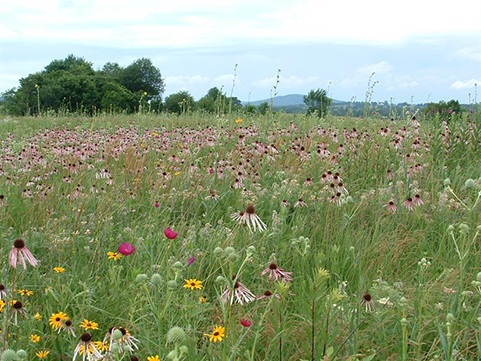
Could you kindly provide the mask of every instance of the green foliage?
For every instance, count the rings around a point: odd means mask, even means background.
[[[450,100],[449,102],[441,101],[437,103],[428,103],[423,111],[424,114],[427,119],[439,119],[442,121],[447,121],[459,119],[461,117],[463,110],[457,100]]]
[[[258,108],[259,109],[259,113],[263,115],[265,115],[269,109],[269,104],[266,102],[264,102],[260,104]]]
[[[94,114],[98,111],[102,110],[106,112],[119,111],[136,112],[141,96],[145,102],[154,101],[158,103],[164,90],[164,84],[159,69],[155,68],[150,60],[143,58],[135,61],[125,69],[116,63],[106,63],[100,72],[94,70],[91,63],[79,57],[71,55],[62,60],[55,60],[48,64],[43,71],[35,73],[20,79],[20,88],[9,90],[3,94],[5,111],[12,115],[35,115],[39,112],[53,111],[76,112],[87,114]]]
[[[304,102],[307,107],[307,115],[311,114],[315,112],[319,118],[324,118],[329,110],[331,105],[332,99],[327,96],[327,91],[323,89],[319,89],[315,90],[313,88],[304,98]]]
[[[195,102],[193,97],[191,96],[189,92],[185,91],[180,91],[180,92],[172,94],[166,97],[164,106],[166,110],[170,112],[179,114],[184,113],[188,111],[191,111]]]

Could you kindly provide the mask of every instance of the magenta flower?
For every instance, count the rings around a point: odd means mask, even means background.
[[[187,260],[187,264],[188,266],[192,264],[195,260],[195,257],[192,257]]]
[[[160,204],[157,202],[155,202],[154,205],[157,209],[158,208],[160,207]]]
[[[169,228],[166,228],[164,232],[165,236],[170,239],[175,239],[177,236],[179,234],[173,231]]]
[[[246,327],[246,328],[251,326],[252,324],[252,322],[248,320],[244,319],[240,319],[240,322],[242,326]]]
[[[9,255],[9,263],[13,268],[17,268],[17,264],[20,263],[23,267],[23,269],[26,269],[26,261],[35,268],[37,266],[38,262],[33,255],[28,249],[25,245],[24,241],[21,239],[16,239]]]
[[[292,272],[287,272],[283,269],[279,267],[274,263],[271,263],[268,268],[262,271],[261,276],[268,274],[268,277],[276,281],[281,280],[287,282],[291,281],[292,279],[291,274],[292,276]]]
[[[128,255],[132,254],[135,250],[134,246],[132,244],[128,243],[121,243],[118,248],[118,252],[122,254],[123,255]]]

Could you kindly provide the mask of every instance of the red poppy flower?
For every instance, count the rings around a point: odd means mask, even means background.
[[[165,236],[170,239],[175,239],[177,236],[179,234],[173,231],[169,228],[166,228],[164,232]]]

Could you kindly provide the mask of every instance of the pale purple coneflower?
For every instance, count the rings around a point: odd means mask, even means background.
[[[361,301],[361,305],[364,305],[366,309],[367,312],[371,312],[374,311],[375,307],[375,304],[373,299],[372,298],[371,294],[367,293],[365,293],[362,297]]]
[[[406,209],[410,211],[413,210],[414,206],[413,200],[411,197],[409,198],[401,204],[406,208]]]
[[[110,344],[109,351],[112,351],[112,345],[117,343],[119,347],[119,353],[123,354],[126,350],[132,352],[136,349],[138,350],[139,348],[137,344],[139,340],[132,336],[126,328],[122,327],[117,328],[113,327],[109,330],[110,336]],[[121,338],[117,340],[113,338],[113,334],[115,330],[119,330],[122,334]],[[109,334],[104,337],[104,343],[106,339]]]
[[[72,360],[75,361],[78,355],[82,354],[82,360],[85,361],[86,357],[88,361],[93,361],[102,359],[102,355],[97,349],[92,341],[92,336],[88,333],[84,333],[80,338],[80,340],[74,351],[74,355]]]
[[[307,205],[303,200],[302,198],[299,198],[297,202],[294,204],[294,208],[301,207],[307,207]]]
[[[255,212],[255,209],[253,205],[249,205],[244,212],[238,212],[231,215],[232,220],[240,222],[238,224],[246,224],[251,232],[256,231],[263,232],[267,227],[266,225],[259,217]]]
[[[274,263],[271,263],[268,268],[267,268],[261,272],[261,276],[268,274],[269,279],[274,279],[275,281],[282,280],[286,282],[292,281],[291,274],[292,276],[292,272],[287,272],[283,269],[279,267]]]
[[[391,213],[395,213],[397,211],[397,207],[395,203],[392,200],[390,201],[385,205],[383,206],[386,207],[387,211]]]
[[[281,206],[283,207],[287,207],[291,204],[286,200],[284,199],[283,201],[282,199]]]
[[[232,305],[236,303],[243,305],[244,303],[248,303],[255,300],[256,298],[252,292],[242,283],[236,280],[233,287],[228,286],[221,296],[221,300],[225,303],[229,302]],[[236,274],[233,277],[234,281],[236,278]]]
[[[76,337],[72,321],[69,319],[67,319],[64,323],[62,322],[60,327],[56,330],[59,335],[62,330],[66,330],[68,332],[74,337]]]
[[[26,312],[24,308],[22,303],[20,301],[16,301],[12,306],[12,310],[14,318],[14,324],[17,325],[18,314],[19,314],[24,317],[26,317]]]
[[[305,180],[304,185],[312,185],[313,183],[312,179],[309,177]]]
[[[5,299],[7,295],[7,291],[6,287],[2,284],[0,284],[0,300]]]
[[[33,255],[28,249],[25,245],[25,242],[21,239],[14,240],[15,241],[11,251],[10,250],[9,259],[10,264],[13,268],[17,268],[17,264],[20,263],[26,270],[26,261],[35,268],[37,266],[38,262]]]
[[[420,206],[424,204],[424,203],[421,198],[419,194],[416,194],[413,200],[413,204],[416,206]]]
[[[272,297],[274,295],[271,291],[267,290],[262,294],[263,295],[257,297],[257,300],[259,300]],[[276,292],[275,297],[278,299],[280,299],[279,293],[278,295]]]

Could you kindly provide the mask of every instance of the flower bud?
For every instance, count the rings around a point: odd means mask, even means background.
[[[172,267],[175,269],[180,269],[184,266],[183,265],[180,261],[178,261],[174,263]]]
[[[256,250],[254,246],[250,246],[247,248],[247,252],[252,253],[250,254],[255,253]]]
[[[235,253],[235,249],[234,248],[229,246],[230,247],[226,247],[224,250],[224,254],[225,256],[229,256],[230,254]]]
[[[17,355],[19,359],[23,360],[28,358],[28,355],[26,351],[22,349],[21,349],[17,351]]]
[[[171,289],[173,289],[177,288],[177,282],[175,280],[171,280],[167,282],[167,286]]]
[[[449,186],[451,183],[450,178],[446,178],[444,181],[444,186]]]
[[[453,314],[452,313],[448,313],[447,316],[447,321],[451,323],[454,322],[455,318]]]
[[[221,283],[225,282],[225,278],[222,276],[218,276],[215,281],[217,283]]]
[[[474,180],[472,179],[467,179],[465,182],[465,187],[468,188],[475,188],[476,186],[476,184]]]
[[[1,361],[17,361],[18,359],[16,352],[10,349],[8,349],[2,352]]]
[[[140,283],[144,283],[143,282],[147,281],[148,277],[146,274],[138,274],[136,278],[136,282]]]
[[[155,285],[157,285],[161,284],[163,280],[162,279],[161,275],[157,273],[156,273],[151,276],[151,283]]]
[[[117,329],[115,329],[112,335],[114,340],[120,340],[123,336],[123,334],[121,330]]]
[[[227,258],[229,258],[227,259],[231,262],[234,262],[238,260],[238,257],[236,253],[230,253]]]
[[[184,345],[182,345],[179,349],[181,354],[187,354],[188,352],[188,347]]]
[[[217,246],[214,250],[214,255],[219,256],[224,252],[222,248],[218,247]]]
[[[469,226],[467,224],[463,223],[462,222],[459,226],[460,232],[465,232],[465,233],[469,232]]]
[[[180,343],[184,342],[186,338],[186,333],[181,327],[175,326],[168,331],[167,336],[167,343]]]

